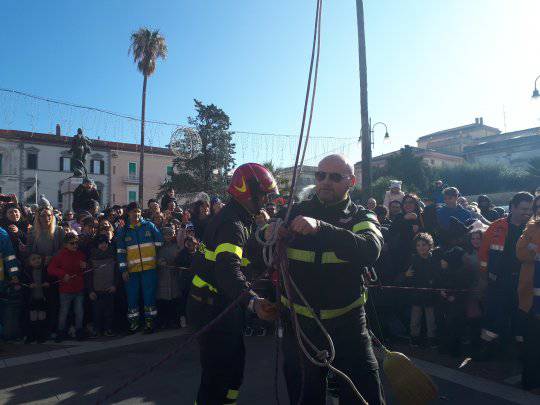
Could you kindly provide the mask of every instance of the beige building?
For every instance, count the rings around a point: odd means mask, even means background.
[[[126,204],[134,201],[138,201],[139,193],[140,171],[140,149],[139,145],[127,144],[112,144],[110,153],[111,155],[111,204]],[[143,201],[146,203],[151,198],[155,198],[161,185],[170,178],[173,168],[173,155],[169,149],[156,147],[145,147],[144,174],[144,192]]]
[[[61,135],[59,125],[54,133],[40,133],[12,130],[0,130],[0,193],[13,193],[22,201],[30,203],[35,201],[35,186],[37,177],[37,195],[44,194],[53,206],[64,209],[70,208],[71,199],[67,197],[66,192],[71,192],[81,179],[72,179],[70,147],[73,137]],[[140,145],[91,139],[91,151],[87,158],[86,167],[89,177],[94,180],[100,193],[102,206],[138,201]],[[160,186],[172,173],[174,156],[168,148],[152,147],[147,146],[145,150],[144,201],[156,196]],[[66,183],[74,183],[67,187]]]
[[[476,118],[475,123],[440,131],[420,137],[417,141],[418,148],[434,150],[445,153],[462,154],[465,147],[476,145],[484,138],[500,134],[501,130],[483,124],[483,118]]]
[[[464,158],[453,154],[445,153],[409,146],[406,146],[413,150],[415,156],[420,157],[429,166],[435,168],[446,166],[455,166],[464,163]],[[372,168],[381,168],[385,167],[389,158],[398,154],[402,150],[398,150],[385,154],[377,156],[372,159]],[[362,173],[361,162],[357,162],[354,166],[356,179],[360,187],[361,185]]]
[[[302,171],[298,179],[296,188],[297,192],[296,194],[306,187],[315,184],[315,173],[317,170],[317,166],[308,166],[304,165],[302,168]],[[294,167],[289,167],[285,168],[277,169],[276,175],[277,175],[279,184],[278,185],[281,193],[287,193],[290,188],[294,170]]]

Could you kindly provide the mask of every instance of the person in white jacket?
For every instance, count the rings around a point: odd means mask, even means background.
[[[399,201],[400,203],[405,195],[405,193],[401,190],[402,182],[403,181],[395,180],[391,180],[390,185],[390,190],[386,191],[384,200],[383,205],[388,208],[391,201]]]

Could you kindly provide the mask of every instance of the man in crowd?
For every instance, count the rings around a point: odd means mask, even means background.
[[[508,339],[513,336],[518,344],[524,341],[519,321],[517,290],[521,264],[516,256],[516,244],[530,218],[533,196],[525,191],[515,194],[510,204],[510,216],[494,221],[485,233],[479,255],[481,270],[487,273],[488,284],[486,294],[485,304],[484,323],[481,335],[483,346],[478,356],[479,359],[490,359],[495,354],[501,339]]]
[[[499,214],[494,208],[489,197],[486,195],[480,195],[478,198],[478,208],[480,209],[481,215],[489,221],[492,222],[500,218]]]
[[[161,233],[153,223],[142,218],[142,211],[136,202],[132,202],[127,206],[128,222],[117,231],[116,239],[119,268],[126,286],[128,301],[128,312],[129,330],[132,334],[139,329],[139,298],[142,289],[144,305],[145,333],[152,333],[154,329],[154,320],[157,315],[156,302],[157,274],[156,267],[157,248],[163,245],[163,238]]]
[[[376,215],[354,204],[349,195],[349,191],[356,183],[353,165],[340,155],[329,155],[320,162],[316,174],[316,195],[310,200],[302,202],[293,208],[288,229],[294,236],[288,244],[289,273],[315,312],[311,311],[293,290],[288,298],[282,295],[281,302],[287,307],[293,306],[299,318],[299,324],[316,346],[327,349],[327,342],[314,320],[315,314],[319,317],[333,339],[336,353],[334,366],[346,373],[351,379],[369,405],[381,404],[385,402],[375,357],[367,329],[364,305],[367,298],[367,291],[362,278],[364,267],[373,265],[381,252],[383,240]],[[295,405],[302,398],[302,404],[326,404],[326,371],[310,363],[299,349],[291,316],[285,318],[285,334],[283,339],[284,371],[290,402]],[[339,379],[339,402],[344,405],[360,403],[348,383]],[[272,231],[272,224],[266,234]]]
[[[443,195],[445,204],[437,209],[437,220],[439,227],[443,230],[448,230],[450,225],[450,218],[454,217],[466,225],[469,220],[474,219],[472,212],[460,206],[457,202],[460,195],[459,190],[455,187],[448,187],[443,190]]]
[[[72,207],[75,212],[78,212],[83,210],[87,210],[90,200],[100,201],[99,193],[93,181],[88,178],[84,178],[82,184],[77,187],[74,191],[73,196],[73,202]]]
[[[204,256],[196,256],[192,267],[194,274],[188,305],[188,319],[198,330],[214,319],[234,301],[241,297],[240,304],[230,309],[226,316],[198,339],[202,374],[196,401],[198,405],[231,404],[236,403],[243,377],[245,358],[245,350],[243,337],[244,325],[244,311],[246,307],[263,319],[269,320],[277,317],[277,310],[273,304],[257,296],[246,279],[243,269],[252,261],[260,260],[259,254],[253,252],[248,245],[254,224],[254,215],[260,212],[268,201],[268,194],[277,192],[277,186],[272,174],[263,166],[252,162],[237,167],[227,191],[233,199],[215,216],[207,223],[204,237],[205,247]]]

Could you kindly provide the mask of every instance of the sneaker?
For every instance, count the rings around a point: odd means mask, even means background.
[[[26,336],[26,337],[24,341],[25,344],[30,344],[36,341],[35,337],[33,335],[30,335]]]
[[[146,318],[145,321],[144,334],[150,334],[154,332],[154,323],[152,318]]]
[[[128,333],[133,334],[137,332],[139,328],[139,321],[138,319],[134,319],[130,321],[129,322]]]
[[[116,337],[116,334],[111,330],[107,330],[102,334],[106,337]]]
[[[181,316],[180,319],[180,327],[182,328],[186,328],[187,326],[186,318],[185,316]]]

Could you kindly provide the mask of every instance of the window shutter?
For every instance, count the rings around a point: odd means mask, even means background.
[[[100,160],[100,174],[104,174],[104,161],[102,160]]]

